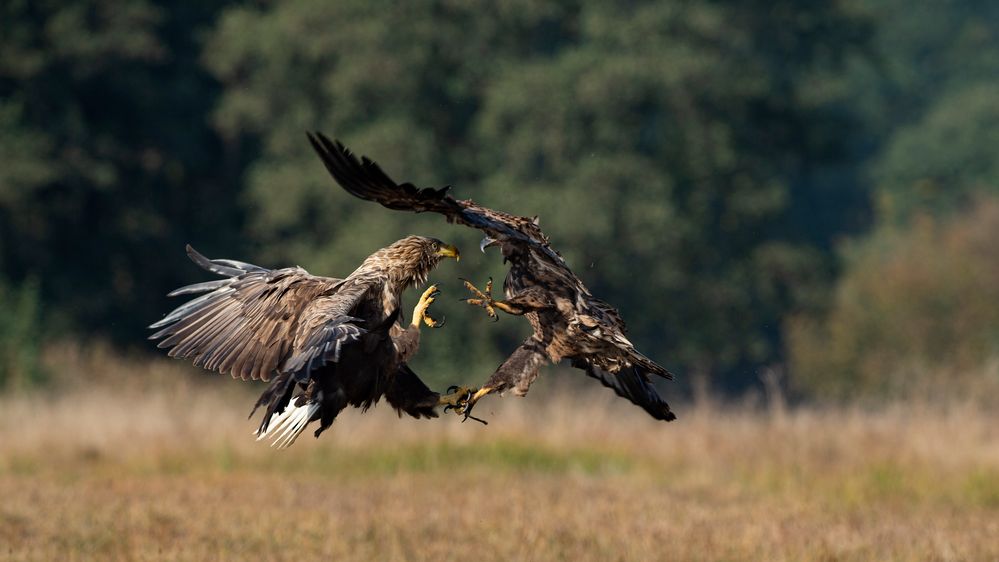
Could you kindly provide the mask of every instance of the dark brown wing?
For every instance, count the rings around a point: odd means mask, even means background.
[[[626,399],[639,406],[657,420],[672,421],[676,419],[675,415],[670,409],[668,404],[661,398],[649,379],[648,375],[639,367],[635,366],[625,368],[616,373],[610,373],[584,360],[573,361],[573,366],[584,370],[587,375],[598,380],[605,386],[613,390],[617,395]]]
[[[392,380],[385,394],[386,399],[399,414],[405,413],[415,418],[438,418],[435,408],[438,404],[440,396],[437,392],[430,390],[409,367],[406,363],[400,363]]]
[[[357,339],[364,331],[348,313],[367,290],[365,283],[313,276],[298,267],[273,270],[230,260],[209,260],[188,245],[187,250],[192,260],[205,269],[226,277],[219,280],[187,286],[172,292],[170,296],[206,293],[180,306],[150,328],[159,330],[149,338],[160,341],[157,347],[170,349],[169,356],[191,358],[195,365],[243,379],[268,380],[274,372],[292,373],[299,379],[322,363],[337,360],[343,344]]]
[[[482,230],[492,238],[512,240],[547,248],[547,241],[533,220],[482,207],[469,200],[458,200],[449,194],[450,186],[439,188],[419,188],[410,183],[397,184],[376,163],[365,157],[360,160],[341,143],[317,132],[307,134],[310,142],[329,172],[340,186],[348,192],[362,199],[376,202],[390,209],[417,212],[436,212],[444,215],[449,222],[454,222]]]

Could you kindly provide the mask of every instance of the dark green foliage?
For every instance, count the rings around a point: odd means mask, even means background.
[[[165,310],[162,295],[177,283],[178,270],[186,280],[194,277],[184,266],[183,242],[200,236],[239,250],[240,211],[236,196],[237,162],[226,162],[220,145],[206,122],[217,87],[200,66],[196,35],[212,23],[212,2],[197,9],[167,9],[142,0],[86,1],[15,1],[2,4],[0,44],[0,141],[4,162],[0,175],[0,269],[16,283],[28,274],[38,277],[43,300],[52,303],[51,312],[84,334],[103,333],[125,341],[139,341],[143,327]]]
[[[880,189],[880,207],[888,219],[903,220],[928,208],[937,213],[949,213],[967,204],[974,193],[984,191],[999,192],[999,79],[991,83],[967,87],[941,97],[918,123],[900,128],[888,144],[875,170],[875,176]]]
[[[885,221],[898,223],[927,210],[936,213],[948,213],[968,202],[972,191],[999,189],[999,171],[996,154],[999,113],[999,4],[974,0],[943,2],[912,3],[899,0],[866,0],[861,3],[879,22],[871,41],[874,57],[864,66],[857,66],[849,76],[858,110],[871,127],[875,142],[870,175],[877,189],[877,207]]]

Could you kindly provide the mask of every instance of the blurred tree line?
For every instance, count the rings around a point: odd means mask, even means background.
[[[207,276],[185,260],[183,245],[189,241],[206,254],[278,266],[299,263],[316,274],[345,275],[368,253],[408,233],[422,233],[457,242],[468,258],[435,274],[451,297],[461,296],[455,277],[504,276],[498,255],[473,255],[478,236],[430,217],[394,213],[352,198],[333,186],[305,140],[304,131],[319,128],[381,163],[394,178],[424,185],[453,184],[457,195],[515,213],[540,216],[542,226],[592,291],[620,308],[638,345],[687,379],[698,375],[731,392],[756,384],[760,367],[791,364],[803,390],[831,396],[877,387],[879,367],[860,369],[878,340],[858,337],[859,329],[890,331],[922,314],[916,288],[877,318],[851,322],[857,285],[877,290],[881,275],[916,276],[927,245],[948,252],[950,241],[929,242],[936,232],[999,186],[999,6],[982,0],[912,5],[897,0],[629,2],[625,8],[591,0],[533,1],[419,0],[400,4],[357,0],[217,1],[178,4],[148,0],[9,0],[0,10],[0,310],[23,321],[0,334],[0,354],[46,336],[101,337],[146,350],[144,326],[168,311],[167,290]],[[526,331],[526,323],[512,319],[493,325],[451,300],[440,304],[452,325],[428,336],[418,368],[434,383],[481,380]],[[965,365],[997,356],[999,318],[988,316],[966,329],[983,331]],[[901,338],[874,365],[908,354],[923,340]],[[0,362],[0,377],[38,368],[10,357]],[[939,306],[931,314],[961,316],[966,308]],[[911,250],[922,259],[887,259]]]

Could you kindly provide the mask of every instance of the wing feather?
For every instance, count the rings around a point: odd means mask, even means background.
[[[435,410],[441,395],[429,389],[426,385],[406,363],[399,363],[393,379],[385,393],[385,397],[391,406],[398,412],[400,416],[404,413],[418,419],[422,417],[431,418],[439,417]]]
[[[547,253],[556,254],[547,246],[547,241],[532,220],[504,213],[480,206],[469,200],[456,200],[449,192],[451,186],[418,188],[411,183],[398,184],[385,173],[377,163],[363,156],[360,160],[340,142],[332,140],[321,133],[308,133],[308,139],[331,175],[342,188],[359,198],[376,202],[390,209],[417,212],[436,212],[444,215],[449,222],[455,222],[482,230],[493,238],[510,240],[533,245]]]
[[[654,418],[658,420],[672,421],[677,418],[668,405],[659,395],[654,386],[650,382],[648,374],[638,367],[630,367],[623,369],[616,373],[610,373],[584,360],[573,361],[573,366],[584,370],[587,375],[598,380],[605,386],[613,390],[617,395],[626,399],[642,408]]]
[[[346,191],[360,198],[377,202],[388,208],[396,210],[408,210],[416,212],[436,212],[446,215],[449,221],[459,220],[465,207],[448,194],[449,187],[420,189],[410,183],[397,184],[374,162],[366,158],[359,161],[341,142],[329,140],[323,133],[308,134],[308,138],[329,172]]]
[[[170,293],[174,295],[202,294],[177,308],[150,328],[159,330],[149,338],[159,341],[160,348],[170,348],[169,356],[190,358],[195,365],[243,379],[268,380],[274,372],[290,372],[300,379],[318,366],[338,359],[343,344],[358,339],[365,330],[357,325],[360,321],[349,314],[378,278],[363,275],[349,281],[310,275],[300,267],[272,270],[234,260],[209,260],[188,246],[188,253],[192,260],[205,269],[226,278],[187,286]]]

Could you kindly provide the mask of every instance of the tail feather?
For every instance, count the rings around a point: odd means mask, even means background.
[[[271,447],[286,448],[293,444],[320,410],[320,403],[313,401],[307,401],[300,405],[296,405],[294,401],[286,406],[283,411],[272,414],[264,425],[256,431],[257,441],[269,439],[273,440]]]
[[[676,419],[676,415],[671,411],[669,406],[659,395],[642,368],[635,366],[622,369],[616,373],[610,373],[587,362],[578,360],[573,362],[573,366],[584,370],[589,376],[597,379],[605,386],[611,389],[618,395],[628,400],[642,408],[655,419],[665,421],[672,421]]]
[[[295,388],[294,379],[289,373],[283,373],[278,376],[262,394],[254,406],[248,417],[252,417],[260,406],[266,406],[266,411],[262,422],[257,433],[267,431],[269,423],[276,413],[280,413],[288,405]]]
[[[630,354],[632,363],[641,370],[666,378],[668,380],[674,380],[674,374],[669,371],[646,356],[638,351],[633,349]]]

